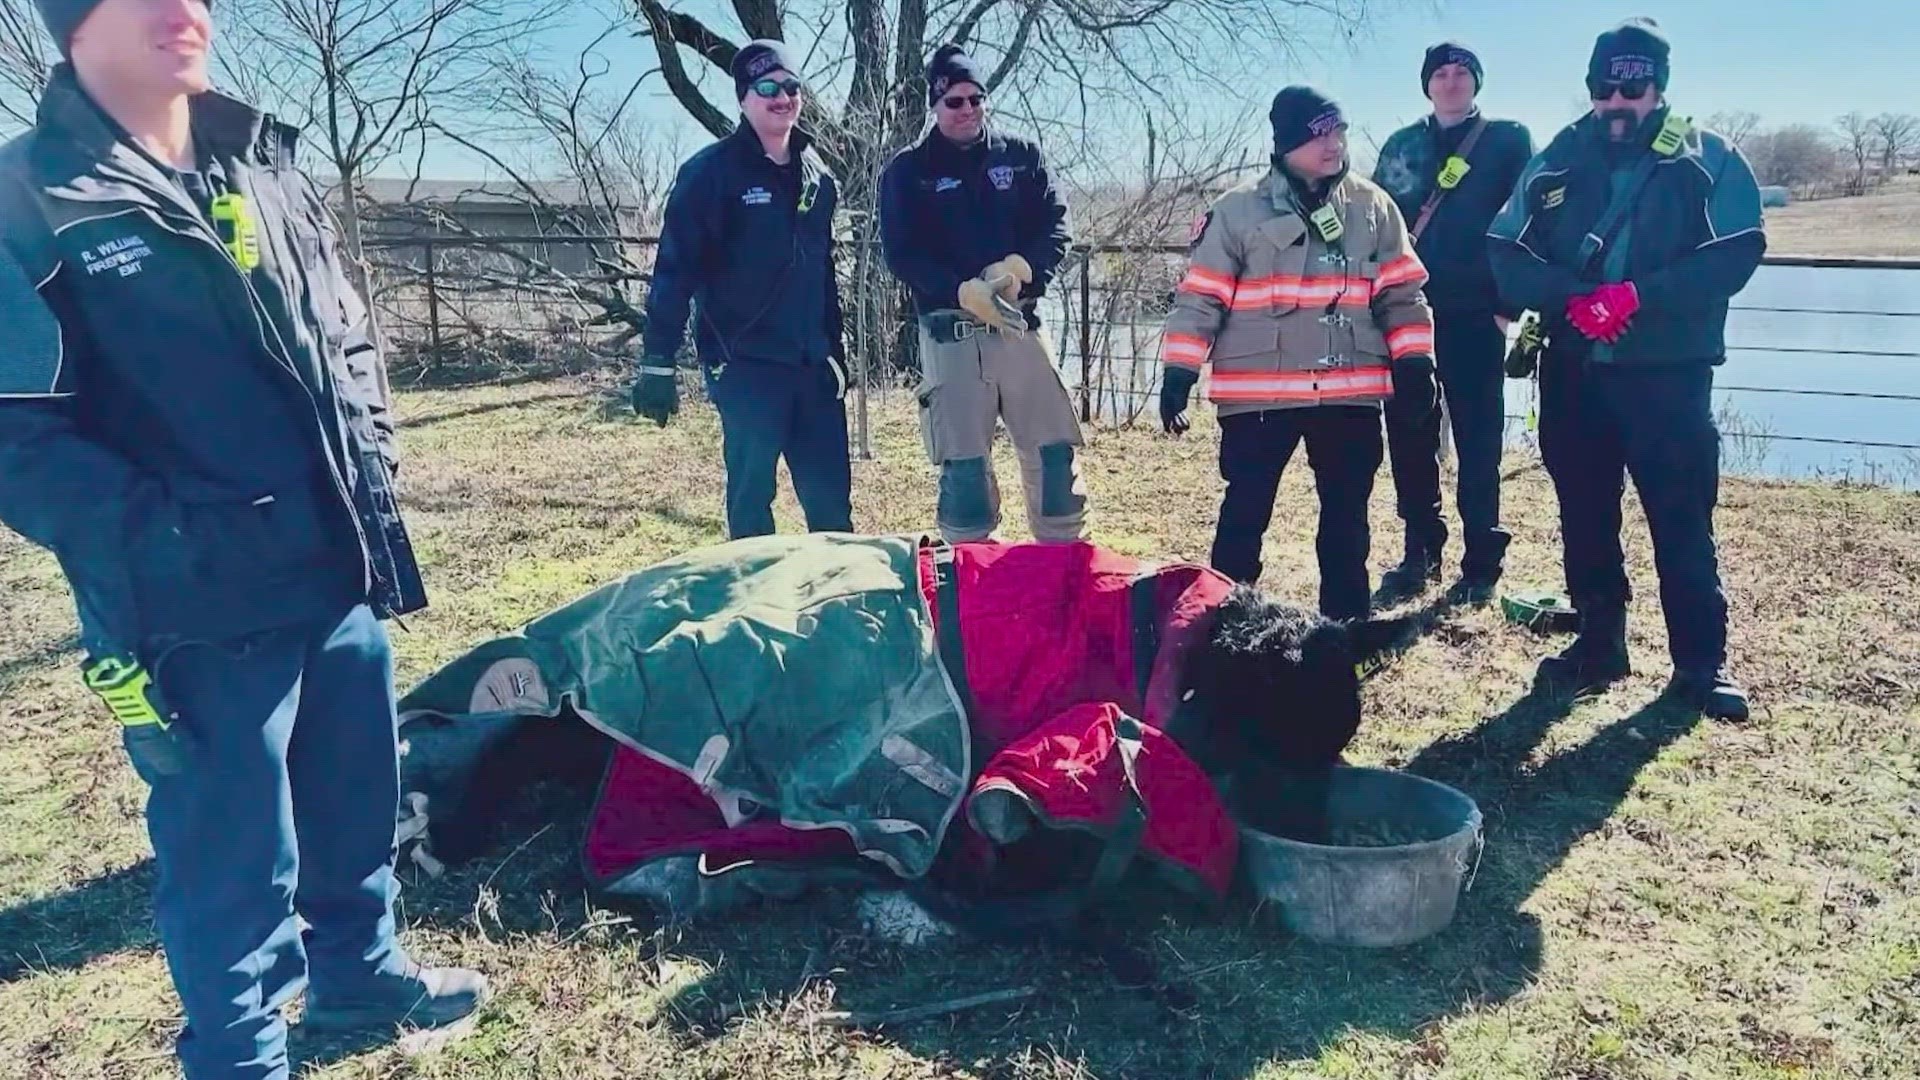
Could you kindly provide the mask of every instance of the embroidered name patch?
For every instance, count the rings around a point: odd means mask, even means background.
[[[89,277],[112,271],[121,277],[133,276],[143,270],[142,260],[154,254],[146,241],[137,235],[128,235],[102,244],[91,250],[82,252],[82,260]]]

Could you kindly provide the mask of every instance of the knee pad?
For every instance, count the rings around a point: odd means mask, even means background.
[[[959,531],[985,530],[991,527],[992,521],[986,457],[974,457],[949,460],[942,463],[937,508],[939,518],[942,524]]]
[[[1041,467],[1041,513],[1048,517],[1068,516],[1082,512],[1086,502],[1084,492],[1079,482],[1076,464],[1076,447],[1070,443],[1051,443],[1039,447]]]

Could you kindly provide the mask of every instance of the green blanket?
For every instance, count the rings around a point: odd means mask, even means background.
[[[968,727],[958,697],[940,663],[932,621],[919,586],[916,539],[806,534],[756,538],[698,550],[616,581],[528,623],[518,634],[487,643],[432,675],[401,702],[403,712],[458,716],[488,711],[555,714],[565,705],[620,743],[684,773],[714,797],[730,825],[773,815],[791,828],[842,828],[861,852],[909,879],[926,874],[972,774]]]

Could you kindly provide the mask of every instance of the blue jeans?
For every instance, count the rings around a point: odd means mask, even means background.
[[[773,511],[779,459],[784,456],[810,532],[852,532],[850,497],[851,481],[846,413],[835,376],[827,364],[800,366],[746,360],[706,369],[706,386],[721,418],[726,475],[726,514],[729,540],[775,533]]]
[[[391,651],[385,629],[365,605],[339,619],[256,635],[231,644],[181,646],[159,662],[157,678],[177,711],[189,745],[190,765],[177,777],[145,775],[151,787],[146,815],[159,873],[154,906],[159,933],[187,1018],[177,1049],[189,1080],[287,1077],[287,1029],[278,1012],[311,980],[333,994],[350,994],[354,981],[404,970],[409,961],[398,945],[393,913],[395,833],[399,788]],[[295,918],[296,911],[311,925],[303,942]]]

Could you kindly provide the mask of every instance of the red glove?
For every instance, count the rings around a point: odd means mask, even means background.
[[[1584,335],[1591,339],[1615,344],[1625,332],[1640,304],[1637,288],[1630,282],[1602,284],[1590,294],[1569,298],[1566,314],[1569,321]]]

